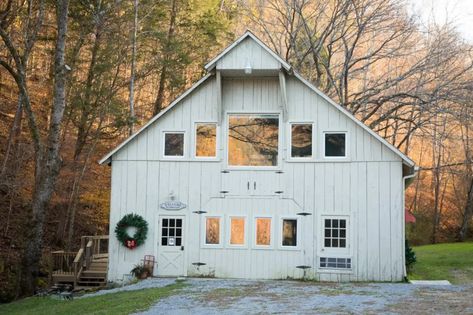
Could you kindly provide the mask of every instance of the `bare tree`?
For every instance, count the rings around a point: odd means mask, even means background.
[[[65,104],[65,95],[66,69],[64,59],[67,28],[68,0],[57,0],[56,4],[57,24],[57,36],[55,50],[55,70],[54,74],[53,101],[49,126],[46,139],[41,136],[41,132],[31,105],[26,76],[27,58],[35,42],[37,33],[41,26],[44,4],[42,0],[38,4],[37,24],[33,27],[33,35],[28,37],[23,54],[19,53],[19,46],[14,43],[5,26],[6,18],[11,11],[2,17],[2,24],[0,28],[0,35],[7,49],[10,56],[14,61],[14,67],[1,58],[0,63],[12,76],[17,84],[28,119],[29,127],[35,154],[35,180],[32,201],[31,227],[24,256],[23,281],[23,286],[25,293],[30,293],[34,290],[36,278],[39,272],[39,264],[41,253],[45,212],[53,191],[55,182],[59,172],[61,160],[60,155],[60,141],[61,125]],[[28,1],[28,9],[33,8],[33,1]]]

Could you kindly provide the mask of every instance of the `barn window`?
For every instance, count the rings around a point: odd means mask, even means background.
[[[283,219],[282,222],[282,246],[297,246],[297,219]]]
[[[246,115],[240,114],[238,115],[229,115],[228,132],[228,164],[231,166],[258,166],[262,167],[273,166],[277,166],[278,162],[279,128],[279,116],[274,114],[256,114]]]
[[[301,124],[297,123],[293,123],[291,126],[291,158],[308,158],[312,157],[312,131],[313,127],[312,124],[307,123]]]
[[[243,217],[231,217],[230,222],[230,245],[244,245],[245,243],[245,218]]]
[[[325,157],[345,157],[346,155],[346,133],[342,132],[338,132],[336,133],[325,133]]]
[[[267,246],[271,245],[271,218],[256,218],[256,245],[261,246]]]
[[[347,219],[343,219],[325,218],[324,221],[324,247],[329,248],[347,248]]]
[[[351,269],[351,258],[344,258],[324,257],[320,257],[320,265],[319,263],[320,268],[341,269]]]
[[[205,244],[212,245],[216,245],[220,244],[220,217],[207,217],[206,220],[206,227]]]
[[[217,125],[214,123],[197,123],[195,127],[196,127],[195,132],[195,139],[196,143],[195,152],[196,157],[216,157],[217,145]]]
[[[184,132],[165,132],[164,135],[164,156],[167,157],[183,157],[184,155]]]
[[[162,218],[161,241],[161,246],[182,246],[182,219],[168,218]]]

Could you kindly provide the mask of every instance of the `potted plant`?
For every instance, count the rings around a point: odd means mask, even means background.
[[[137,278],[138,279],[146,279],[150,274],[150,273],[149,269],[142,264],[138,264],[134,266],[135,267],[131,270],[131,274]]]

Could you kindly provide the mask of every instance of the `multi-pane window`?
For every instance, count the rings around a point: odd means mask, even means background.
[[[228,134],[228,164],[231,166],[277,166],[278,162],[279,128],[279,115],[259,114],[244,115],[229,115]]]
[[[220,217],[207,217],[206,220],[206,229],[205,240],[205,244],[212,245],[216,245],[220,244]]]
[[[282,222],[282,245],[285,246],[297,246],[297,220],[295,219],[283,219]]]
[[[328,157],[345,157],[346,155],[346,133],[325,133],[325,156]]]
[[[256,245],[263,246],[267,246],[271,245],[271,218],[256,218]]]
[[[324,257],[320,257],[320,268],[326,268],[347,269],[351,269],[351,259],[349,258],[338,258]]]
[[[217,137],[216,132],[217,134],[217,125],[214,123],[197,123],[195,133],[196,131],[195,138],[196,144],[195,151],[196,157],[215,157],[216,155]]]
[[[230,220],[230,245],[244,245],[245,241],[245,218],[243,217],[231,217]]]
[[[308,158],[312,157],[312,124],[291,124],[291,157],[296,158]]]
[[[164,156],[169,157],[183,157],[184,155],[184,133],[182,132],[166,132],[164,135]]]
[[[162,246],[182,246],[182,219],[169,218],[162,218],[161,243]]]
[[[331,248],[346,248],[347,236],[347,229],[346,225],[347,221],[346,219],[340,219],[328,218],[324,220],[324,247]]]

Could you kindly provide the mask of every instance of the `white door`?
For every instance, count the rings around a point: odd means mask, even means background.
[[[181,276],[185,275],[184,268],[184,253],[185,221],[184,216],[159,216],[159,226],[158,261],[157,272],[159,276]]]

